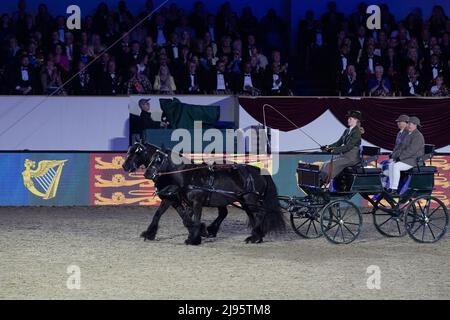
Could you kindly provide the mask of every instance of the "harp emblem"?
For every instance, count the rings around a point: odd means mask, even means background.
[[[67,160],[43,160],[39,162],[36,169],[36,162],[28,159],[26,159],[24,163],[25,169],[22,173],[24,186],[33,194],[46,200],[55,197],[58,187],[63,167]]]

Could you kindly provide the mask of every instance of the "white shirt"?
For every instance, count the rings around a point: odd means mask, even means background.
[[[365,38],[364,37],[362,38],[358,38],[358,40],[360,44],[361,48],[362,47],[364,46]]]
[[[146,68],[146,67],[147,66],[138,64],[136,65],[138,73],[140,74],[144,72]]]
[[[320,31],[316,33],[316,45],[320,47],[321,47],[323,43],[322,34]]]
[[[190,87],[194,87],[195,85],[194,75],[192,74],[190,74],[190,80],[191,82]]]
[[[225,83],[224,75],[222,74],[217,74],[217,88],[215,89],[220,90],[226,90]]]
[[[348,61],[346,57],[345,56],[341,56],[342,64],[342,68],[341,72],[342,71],[346,70]]]
[[[166,39],[164,35],[163,29],[161,28],[162,29],[158,29],[157,38],[157,44],[160,45],[164,45],[166,43]]]
[[[279,84],[276,83],[276,81],[280,78],[278,74],[273,74],[273,81],[272,90],[276,90],[280,89],[280,88],[282,84],[281,80]]]
[[[214,31],[214,27],[211,27],[211,25],[208,29],[209,32],[211,36],[212,41],[214,42],[215,40]]]
[[[248,86],[253,87],[251,75],[249,74],[245,75],[244,76],[244,81],[243,90],[245,90],[246,86]]]
[[[29,81],[29,77],[28,70],[21,70],[22,80],[25,81]]]
[[[62,42],[64,42],[65,37],[65,33],[64,28],[60,28],[62,29],[58,29],[59,39]]]
[[[370,72],[370,73],[374,73],[374,66],[373,59],[374,58],[370,57],[368,59],[368,68]]]
[[[432,71],[433,79],[435,79],[438,75],[438,68],[435,66],[432,67]]]
[[[172,48],[172,52],[173,52],[174,59],[177,59],[179,56],[178,48],[175,44]]]
[[[73,55],[73,45],[71,44],[69,45],[67,45],[66,48],[66,54],[69,61],[72,61],[73,57],[72,59]]]
[[[408,84],[410,88],[409,93],[413,95],[415,94],[414,84],[417,85],[418,85],[418,83],[417,79],[415,83],[414,83],[410,80]]]

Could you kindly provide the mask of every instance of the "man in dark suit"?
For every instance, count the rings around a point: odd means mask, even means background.
[[[200,70],[198,69],[197,65],[194,61],[190,61],[188,70],[183,73],[182,72],[180,87],[181,92],[188,94],[199,94],[203,93],[203,82],[201,78]]]
[[[350,64],[349,66],[348,64],[345,74],[341,77],[340,86],[340,92],[342,96],[361,96],[361,85],[358,79],[355,67],[354,65]]]
[[[81,61],[79,61],[77,65],[77,69],[73,71],[76,75],[70,83],[70,90],[71,94],[76,95],[91,95],[93,92],[93,84],[91,80],[91,77],[89,73],[85,68],[85,64]]]
[[[407,75],[403,81],[402,84],[402,96],[421,96],[424,90],[424,86],[423,82],[420,77],[420,76],[413,65],[409,65],[407,69]]]
[[[108,62],[107,71],[103,72],[100,78],[100,89],[102,94],[107,95],[116,95],[122,93],[121,89],[123,84],[121,75],[116,71],[116,64],[114,60],[111,60]]]
[[[270,71],[267,72],[265,77],[264,82],[265,91],[267,95],[275,96],[279,96],[288,95],[289,91],[289,86],[288,79],[283,71],[282,73],[280,65],[274,62],[272,63]]]
[[[239,73],[236,77],[235,82],[235,87],[234,91],[238,94],[251,95],[255,96],[261,94],[261,81],[260,77],[256,72],[252,72],[252,67],[250,62],[245,62],[243,67],[243,71]]]
[[[165,46],[168,42],[170,38],[170,31],[169,27],[166,23],[164,16],[160,14],[158,14],[155,19],[155,25],[151,27],[150,34],[158,46]]]
[[[225,64],[222,60],[216,63],[216,70],[210,71],[207,80],[206,84],[207,90],[210,94],[229,94],[232,92],[233,86],[232,80],[230,74],[226,70]]]
[[[417,166],[419,157],[423,156],[424,152],[424,138],[422,134],[418,129],[420,126],[420,120],[416,117],[410,117],[408,125],[408,135],[404,139],[399,148],[392,155],[392,159],[394,160],[394,164],[390,167],[389,174],[389,178],[391,186],[389,191],[396,195],[400,179],[401,171],[405,171]]]
[[[38,90],[37,85],[37,80],[36,73],[30,65],[28,56],[25,55],[20,58],[20,65],[13,71],[11,83],[14,94],[27,95],[36,94]]]
[[[427,63],[425,67],[424,68],[423,72],[424,78],[423,76],[424,81],[427,86],[441,74],[444,73],[444,68],[439,56],[435,54],[433,54],[430,59],[430,63]]]
[[[362,53],[366,50],[367,44],[367,38],[365,26],[361,25],[358,27],[357,36],[353,39],[352,40],[351,57],[353,61],[358,61],[358,60],[362,55]]]
[[[372,44],[368,44],[366,52],[363,53],[359,61],[359,70],[361,75],[365,75],[368,78],[376,73],[375,72],[375,68],[377,65],[381,65],[382,61],[381,62],[381,57],[374,54],[375,50],[374,46]]]
[[[179,43],[178,36],[177,32],[172,32],[170,35],[170,40],[167,45],[166,50],[168,56],[171,61],[176,61],[181,55],[181,47]]]

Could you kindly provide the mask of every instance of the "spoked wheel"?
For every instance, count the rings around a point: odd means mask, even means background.
[[[311,239],[318,238],[322,236],[322,232],[320,224],[320,217],[319,208],[311,207],[304,207],[294,212],[290,212],[290,220],[293,230],[299,235],[305,238]]]
[[[416,199],[408,206],[405,221],[406,230],[411,238],[420,243],[433,243],[441,239],[447,231],[449,218],[447,209],[443,202],[432,196],[423,196]]]
[[[389,198],[385,198],[381,195],[379,195],[379,198],[375,201],[374,206],[371,213],[372,213],[374,225],[378,232],[385,236],[390,237],[401,237],[407,234],[406,233],[404,218],[404,208],[401,208],[393,199]]]
[[[353,242],[358,236],[361,230],[362,224],[362,216],[360,210],[351,202],[347,200],[335,200],[326,205],[323,209],[321,215],[321,224],[322,232],[329,241],[336,244],[347,244]]]

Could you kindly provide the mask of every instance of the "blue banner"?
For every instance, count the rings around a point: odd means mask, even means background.
[[[21,205],[64,206],[69,205],[89,205],[89,153],[4,153],[0,155],[0,205],[10,205],[12,206]]]

